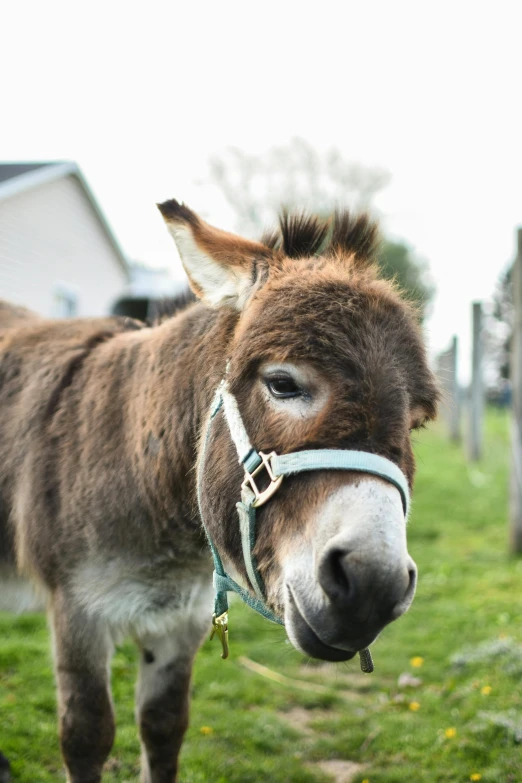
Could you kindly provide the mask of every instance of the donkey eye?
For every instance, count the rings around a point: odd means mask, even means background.
[[[284,376],[280,376],[268,378],[265,382],[272,396],[276,398],[292,398],[302,396],[303,392],[291,377],[286,375]]]

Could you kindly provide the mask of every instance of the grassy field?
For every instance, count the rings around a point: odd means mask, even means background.
[[[416,447],[419,471],[409,535],[410,551],[419,566],[420,580],[415,604],[406,616],[386,630],[372,648],[377,671],[368,677],[359,673],[356,661],[343,665],[315,664],[302,658],[285,642],[284,632],[235,602],[231,614],[231,660],[221,662],[217,642],[205,644],[199,655],[194,677],[192,719],[182,756],[183,783],[349,783],[415,783],[439,781],[476,781],[510,783],[522,781],[522,578],[522,563],[506,554],[507,422],[493,413],[488,420],[486,456],[479,468],[467,466],[460,449],[449,445],[441,430],[420,433]],[[54,687],[45,619],[38,616],[12,617],[0,614],[0,748],[12,761],[15,782],[28,783],[63,781],[57,738]],[[112,665],[119,736],[107,766],[106,781],[136,781],[139,750],[133,718],[133,695],[136,660],[133,646],[120,647]]]

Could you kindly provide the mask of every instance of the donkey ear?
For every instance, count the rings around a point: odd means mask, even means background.
[[[254,261],[272,254],[266,246],[217,229],[206,223],[187,207],[173,199],[157,205],[175,242],[192,288],[196,295],[208,304],[215,306],[227,305],[241,310],[249,297],[254,283]]]

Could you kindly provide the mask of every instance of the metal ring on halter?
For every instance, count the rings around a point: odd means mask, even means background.
[[[253,507],[257,508],[261,506],[269,500],[273,496],[280,486],[283,480],[283,475],[275,476],[271,466],[271,459],[278,456],[274,450],[269,454],[259,451],[258,453],[262,461],[260,465],[250,473],[245,466],[245,478],[242,484],[242,490],[249,488],[254,494],[255,498],[252,503]],[[264,490],[260,490],[254,479],[264,470],[267,472],[270,479],[270,483]]]

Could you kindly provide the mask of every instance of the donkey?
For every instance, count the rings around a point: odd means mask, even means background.
[[[142,747],[142,783],[171,783],[177,780],[179,751],[188,721],[190,676],[195,653],[210,629],[213,595],[211,550],[214,556],[217,595],[214,622],[226,652],[226,592],[233,583],[252,606],[284,625],[291,643],[306,655],[329,661],[347,661],[373,641],[385,625],[407,611],[416,589],[416,566],[407,551],[405,509],[415,470],[409,432],[435,416],[438,391],[427,361],[416,313],[389,282],[379,279],[376,263],[378,228],[367,217],[341,212],[328,224],[312,217],[283,215],[278,229],[257,243],[211,227],[185,206],[172,199],[159,206],[198,300],[152,328],[123,318],[40,321],[3,307],[0,352],[0,536],[4,575],[15,567],[47,596],[57,677],[61,746],[69,783],[97,783],[114,740],[115,730],[109,685],[109,666],[115,640],[130,635],[141,650],[136,712]],[[247,547],[235,506],[244,503],[249,521],[254,507],[258,516]],[[302,465],[296,475],[284,461],[287,454]],[[345,459],[352,454],[364,455],[358,467]]]

